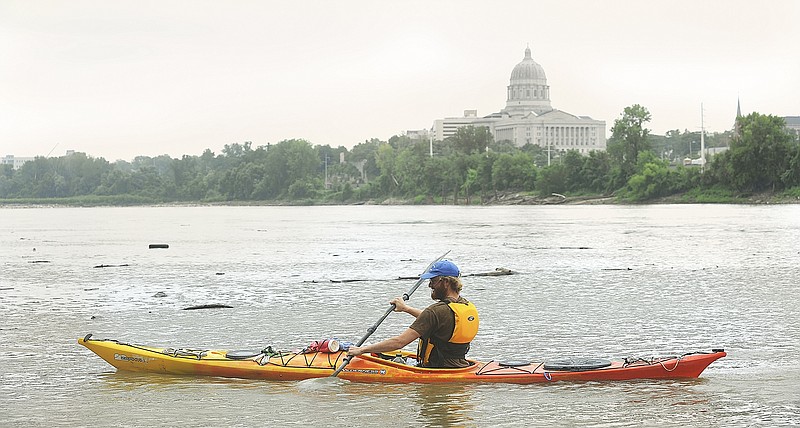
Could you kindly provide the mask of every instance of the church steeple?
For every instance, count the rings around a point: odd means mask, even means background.
[[[735,121],[734,123],[733,134],[734,139],[738,139],[741,135],[741,122],[742,116],[741,111],[740,100],[737,96],[737,109]]]

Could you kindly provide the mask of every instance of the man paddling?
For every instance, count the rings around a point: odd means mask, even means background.
[[[392,299],[390,303],[395,305],[394,312],[405,312],[417,318],[408,329],[399,335],[374,344],[361,347],[351,346],[348,351],[348,355],[355,356],[367,353],[377,353],[398,350],[419,338],[417,354],[418,365],[423,367],[450,368],[466,367],[471,364],[464,358],[470,347],[470,343],[477,333],[479,322],[478,312],[474,305],[459,295],[463,286],[460,279],[460,271],[454,263],[448,260],[443,260],[433,264],[420,278],[430,280],[431,298],[437,302],[422,310],[410,306],[400,297]]]

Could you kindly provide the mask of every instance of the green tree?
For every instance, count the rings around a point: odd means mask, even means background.
[[[786,187],[800,186],[800,145],[795,144],[792,148],[793,154],[791,157],[787,171],[781,176],[781,180],[782,180]]]
[[[585,189],[591,192],[600,193],[606,192],[609,187],[611,168],[611,159],[607,151],[591,151],[588,156],[584,161],[582,172],[583,180],[585,184]]]
[[[438,156],[427,159],[423,174],[423,181],[425,189],[425,193],[428,197],[429,201],[433,201],[435,196],[441,196],[443,200],[445,195],[452,186],[448,183],[449,171],[451,168],[451,160]]]
[[[567,168],[562,164],[558,163],[541,169],[537,175],[536,179],[535,186],[541,196],[548,196],[554,193],[565,193],[567,188]]]
[[[620,118],[616,120],[612,130],[612,136],[608,144],[608,152],[615,163],[616,169],[612,178],[611,185],[618,188],[625,184],[630,177],[635,173],[639,152],[649,150],[648,137],[650,131],[644,125],[651,120],[651,114],[645,107],[636,104],[625,108]]]
[[[349,183],[345,183],[342,190],[341,195],[341,200],[342,202],[346,202],[352,199],[354,195],[354,193],[352,187]]]
[[[396,178],[400,194],[404,196],[415,196],[425,192],[425,172],[426,166],[425,162],[429,156],[417,146],[409,146],[403,149],[399,149],[395,159],[394,170],[394,177]]]
[[[667,161],[657,159],[652,153],[643,152],[640,156],[640,162],[642,165],[636,169],[640,172],[635,173],[628,181],[626,189],[626,196],[635,201],[643,201],[649,199],[666,196],[672,193],[671,174]]]
[[[115,168],[103,175],[101,182],[94,194],[101,195],[123,195],[132,194],[131,179],[131,173]]]
[[[476,167],[477,173],[477,179],[476,183],[479,187],[481,191],[481,197],[485,200],[488,196],[490,192],[495,193],[496,191],[493,181],[492,174],[494,164],[497,158],[497,154],[491,151],[485,156],[478,156],[478,163]],[[512,149],[509,153],[516,153]]]
[[[397,156],[397,152],[389,143],[384,143],[379,146],[375,154],[376,164],[380,172],[378,180],[379,191],[381,195],[392,196],[400,185],[395,173],[395,160]]]
[[[585,182],[584,169],[585,158],[576,150],[568,150],[562,158],[562,163],[565,168],[565,187],[567,192],[578,192],[588,187],[588,183]]]
[[[466,198],[466,203],[467,205],[471,204],[471,188],[474,187],[478,180],[478,170],[474,168],[468,168],[466,172],[464,183],[462,185],[462,190],[464,191]]]
[[[489,151],[495,153],[505,153],[512,154],[518,152],[519,150],[512,141],[508,140],[502,140],[491,143],[489,147]]]
[[[130,188],[133,194],[156,199],[162,198],[164,193],[164,183],[160,175],[154,166],[143,166],[132,172],[130,179]]]
[[[791,144],[792,136],[786,131],[784,119],[775,116],[752,113],[747,116],[739,119],[738,125],[741,132],[740,137],[733,139],[730,150],[712,162],[711,167],[715,170],[714,175],[719,178],[721,183],[730,187],[735,190],[744,192],[782,189],[791,182],[791,174],[786,174],[789,170],[793,153]]]
[[[353,147],[347,160],[349,163],[356,164],[364,163],[362,168],[366,176],[366,181],[368,182],[380,175],[380,170],[377,165],[376,160],[377,151],[381,144],[387,144],[377,139],[371,139]]]
[[[13,166],[8,164],[2,164],[0,167],[0,198],[11,198],[14,194],[14,184],[13,177],[14,173]]]
[[[283,141],[271,147],[265,158],[264,169],[261,173],[261,180],[264,180],[263,187],[265,189],[264,196],[271,198],[282,196],[288,192],[290,186],[296,182],[300,182],[304,186],[315,185],[314,178],[318,177],[324,167],[320,162],[318,154],[307,140],[292,139]]]
[[[483,126],[475,127],[470,125],[458,128],[455,134],[447,139],[457,152],[463,154],[468,155],[486,152],[487,148],[491,146],[493,141],[493,137],[487,126]]]
[[[55,173],[63,177],[67,187],[65,196],[93,195],[101,183],[103,176],[107,174],[113,167],[103,158],[95,158],[88,156],[85,153],[77,152],[71,154],[50,160],[54,167]]]
[[[497,190],[517,190],[521,191],[528,190],[533,190],[537,175],[535,166],[531,157],[528,153],[523,152],[519,152],[513,155],[504,153],[499,155],[492,166],[492,179]]]

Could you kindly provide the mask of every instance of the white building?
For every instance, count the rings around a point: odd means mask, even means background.
[[[18,170],[24,163],[29,162],[35,159],[32,157],[16,157],[13,155],[7,155],[0,160],[0,164],[7,165],[12,165],[14,170]]]
[[[604,151],[606,147],[606,125],[604,121],[595,120],[587,116],[578,116],[552,108],[550,100],[550,91],[543,68],[532,59],[530,48],[526,48],[524,59],[513,68],[507,92],[507,106],[497,113],[479,118],[476,110],[465,110],[463,117],[434,120],[433,131],[435,139],[442,140],[455,134],[458,128],[469,125],[489,127],[496,141],[508,140],[519,147],[529,144],[533,144],[556,151],[576,150],[584,154],[594,150]]]

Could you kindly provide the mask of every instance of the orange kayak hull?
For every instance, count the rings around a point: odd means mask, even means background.
[[[441,369],[423,368],[392,361],[391,356],[365,355],[354,358],[339,374],[340,378],[357,382],[406,383],[472,383],[483,382],[524,384],[559,381],[621,381],[639,379],[667,379],[696,378],[713,362],[727,355],[722,349],[661,358],[613,361],[600,368],[575,367],[554,369],[545,363],[529,362],[506,363],[495,361],[485,362],[473,361],[469,367],[454,369]],[[94,340],[90,335],[77,341],[119,370],[177,375],[204,376],[273,380],[302,380],[329,376],[343,363],[345,352],[320,353],[255,352],[251,355],[233,357],[234,353],[224,350],[203,350],[162,348],[122,343],[114,340]]]

